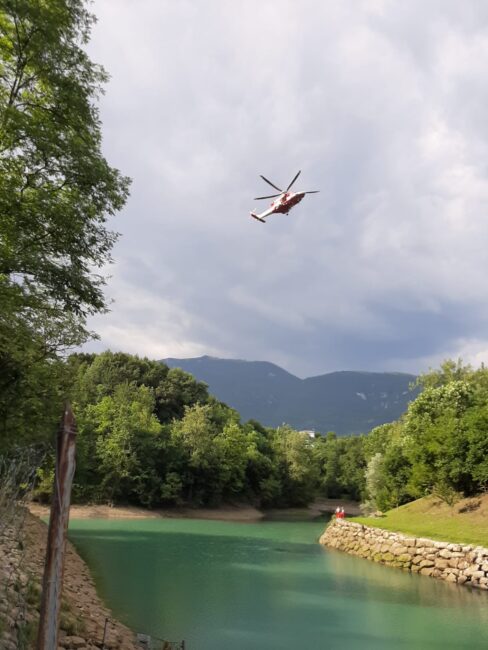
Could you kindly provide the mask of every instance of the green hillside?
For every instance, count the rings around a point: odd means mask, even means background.
[[[460,500],[452,506],[435,497],[426,497],[399,507],[388,512],[383,517],[375,518],[358,517],[352,520],[366,525],[385,529],[417,537],[425,537],[437,540],[478,545],[488,547],[488,495],[483,495]]]

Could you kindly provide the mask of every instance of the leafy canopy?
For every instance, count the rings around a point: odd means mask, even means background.
[[[101,136],[99,116],[95,102],[107,77],[104,70],[90,61],[82,47],[87,41],[94,18],[86,10],[81,0],[5,0],[0,15],[0,275],[4,284],[26,306],[36,306],[39,300],[80,316],[104,310],[103,278],[91,271],[110,261],[110,251],[117,236],[106,228],[107,217],[121,208],[127,198],[128,180],[108,165],[101,152]]]
[[[110,261],[110,252],[117,236],[107,228],[107,219],[123,206],[128,195],[129,181],[107,163],[101,152],[101,127],[96,102],[107,79],[105,70],[91,61],[84,50],[94,19],[82,0],[3,0],[0,4],[0,430],[4,441],[52,432],[53,418],[58,418],[65,391],[65,379],[59,368],[59,357],[68,349],[85,341],[90,335],[86,328],[86,316],[106,310],[106,300],[103,294],[105,280],[98,269]]]

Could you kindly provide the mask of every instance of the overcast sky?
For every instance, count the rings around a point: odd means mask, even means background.
[[[122,235],[115,248],[107,294],[114,300],[111,313],[90,321],[102,340],[88,348],[122,350],[155,358],[204,355],[271,361],[302,377],[341,369],[423,371],[452,356],[477,364],[488,359],[488,3],[484,0],[149,0],[95,0],[92,8],[98,19],[88,51],[112,75],[101,103],[105,153],[110,163],[134,179],[127,207],[110,224]],[[322,191],[306,197],[288,216],[274,215],[265,226],[249,217],[250,208],[264,209],[268,203],[252,201],[255,196],[271,193],[258,175],[263,174],[280,186],[286,185],[300,168],[302,173],[295,189]]]

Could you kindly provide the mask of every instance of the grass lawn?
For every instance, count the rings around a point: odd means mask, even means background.
[[[387,512],[384,517],[376,518],[357,517],[349,519],[369,526],[381,528],[417,537],[425,537],[437,540],[477,545],[488,547],[488,494],[458,501],[454,506],[449,506],[438,499],[433,497],[424,498]]]

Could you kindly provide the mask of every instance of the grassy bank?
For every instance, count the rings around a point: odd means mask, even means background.
[[[450,506],[440,500],[433,497],[424,498],[389,511],[382,518],[373,518],[357,517],[351,520],[370,526],[381,528],[417,537],[425,537],[437,540],[478,545],[488,547],[488,494],[478,497],[462,500]]]

